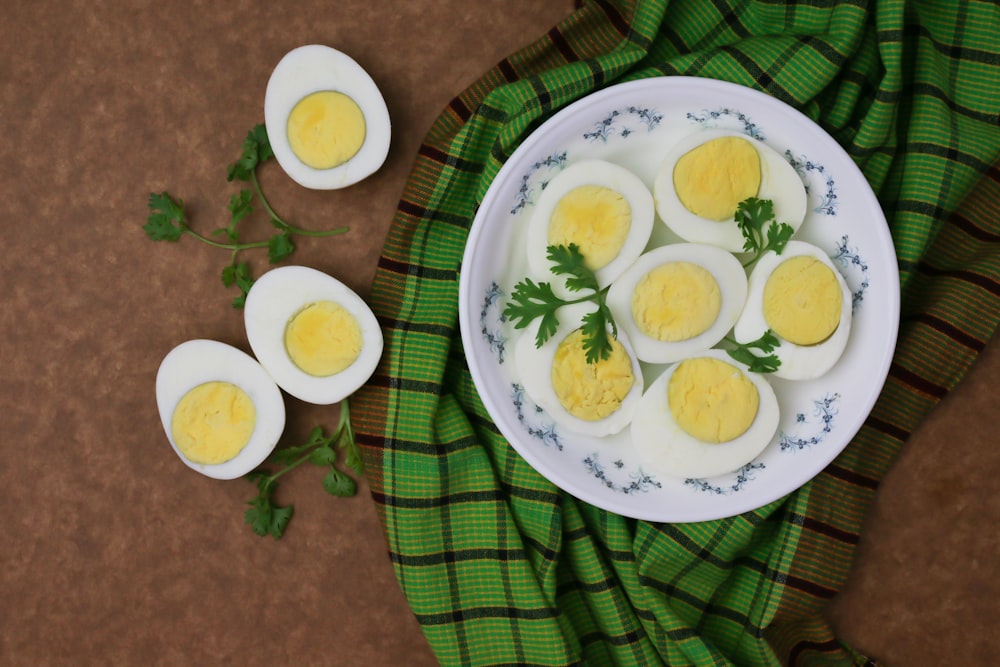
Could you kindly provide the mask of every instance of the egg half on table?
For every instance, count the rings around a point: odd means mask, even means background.
[[[353,59],[345,53],[323,45],[313,44],[296,48],[285,55],[273,70],[266,87],[264,105],[265,126],[274,156],[285,172],[300,185],[313,189],[336,189],[354,184],[378,170],[385,161],[389,149],[391,125],[385,101],[371,76]]]
[[[764,376],[750,372],[746,366],[732,359],[723,351],[711,349],[684,359],[668,367],[648,387],[634,413],[630,433],[634,447],[649,468],[662,474],[682,479],[711,477],[732,472],[753,460],[770,444],[779,424],[779,404],[770,383]]]
[[[742,344],[756,340],[770,328],[780,342],[773,352],[781,362],[774,377],[792,380],[806,380],[821,377],[836,364],[846,348],[852,323],[852,295],[843,277],[826,253],[815,245],[794,239],[788,243],[780,255],[771,252],[763,253],[749,276],[747,302],[733,330],[733,338]]]
[[[703,130],[681,139],[668,150],[656,175],[653,190],[657,213],[669,228],[684,240],[714,245],[735,253],[743,251],[744,238],[734,218],[739,203],[750,196],[773,201],[775,221],[786,223],[796,230],[802,225],[806,214],[807,198],[804,184],[795,170],[783,156],[765,143],[744,134],[721,130]]]
[[[232,479],[247,473],[264,461],[277,444],[285,425],[285,406],[279,389],[271,377],[255,359],[235,347],[213,340],[197,339],[179,344],[164,357],[157,372],[155,393],[162,425],[176,454],[191,468],[216,479]]]

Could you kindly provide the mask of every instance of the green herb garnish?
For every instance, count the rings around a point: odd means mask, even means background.
[[[733,347],[726,349],[727,354],[732,358],[748,366],[750,371],[756,373],[774,373],[781,365],[780,359],[772,353],[779,344],[779,340],[769,328],[761,337],[754,341],[743,343],[737,343],[731,339],[726,339]],[[757,355],[756,349],[762,354]]]
[[[516,329],[523,329],[536,319],[541,318],[535,339],[536,347],[541,347],[555,332],[558,326],[557,312],[560,307],[579,303],[592,302],[596,304],[596,309],[586,314],[582,320],[583,344],[588,364],[610,357],[612,345],[608,329],[611,328],[611,335],[617,337],[617,328],[611,312],[606,303],[607,288],[600,289],[595,273],[585,265],[584,257],[576,244],[548,246],[547,257],[553,264],[552,273],[568,276],[565,284],[568,290],[575,292],[589,292],[579,298],[566,300],[556,295],[548,282],[536,283],[528,277],[517,284],[503,313],[505,317],[513,321]]]
[[[306,462],[328,470],[322,480],[324,489],[331,495],[342,497],[354,496],[357,491],[357,484],[354,478],[337,466],[338,451],[345,450],[344,465],[360,476],[364,468],[351,424],[348,402],[345,398],[340,405],[340,415],[337,429],[328,437],[321,426],[314,428],[305,444],[275,450],[266,463],[279,466],[273,473],[261,467],[245,476],[257,485],[257,495],[247,503],[251,507],[245,513],[245,520],[257,535],[280,538],[294,513],[294,505],[280,506],[274,500],[274,494],[278,486],[278,479]]]
[[[213,231],[212,236],[225,236],[225,241],[214,240],[191,229],[185,212],[183,200],[165,192],[151,193],[148,201],[149,215],[143,228],[149,238],[156,241],[177,241],[186,234],[210,245],[231,251],[229,263],[223,269],[221,277],[225,288],[236,286],[241,292],[232,302],[234,307],[242,309],[247,294],[254,281],[248,264],[239,260],[239,253],[244,250],[266,247],[270,264],[277,263],[289,257],[295,251],[294,236],[324,237],[342,234],[349,230],[346,226],[330,230],[316,231],[302,229],[291,225],[275,212],[264,195],[257,176],[257,168],[274,156],[264,126],[257,124],[248,134],[241,146],[242,151],[238,160],[227,167],[227,180],[249,182],[253,189],[242,189],[231,197],[227,207],[229,214],[227,225]],[[239,223],[253,212],[255,200],[261,204],[276,231],[268,240],[245,242],[240,239]]]
[[[745,239],[743,250],[753,255],[744,265],[745,268],[752,266],[764,252],[772,251],[780,255],[796,230],[788,223],[779,223],[775,220],[772,200],[751,197],[738,203],[735,220]]]

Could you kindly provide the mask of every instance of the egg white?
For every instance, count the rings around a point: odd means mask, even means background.
[[[281,59],[271,74],[265,91],[264,108],[265,125],[272,150],[276,159],[288,176],[301,185],[313,189],[338,189],[354,184],[378,170],[385,161],[390,144],[391,124],[384,98],[373,79],[354,59],[342,52],[324,45],[312,44],[293,49]],[[366,134],[362,146],[354,156],[341,165],[328,169],[317,169],[304,164],[293,152],[288,140],[286,127],[289,115],[297,103],[308,95],[320,91],[337,91],[349,96],[358,104],[366,122]]]
[[[256,357],[278,385],[291,395],[309,403],[325,405],[336,403],[352,394],[368,380],[379,363],[383,348],[383,338],[380,326],[372,310],[354,291],[338,280],[318,270],[303,266],[285,266],[270,270],[259,278],[248,292],[244,309],[245,324],[249,343]],[[359,357],[343,371],[326,377],[313,376],[299,369],[288,355],[284,341],[286,327],[291,317],[304,307],[319,300],[336,302],[354,316],[360,328],[363,342]]]
[[[725,136],[736,136],[746,139],[756,148],[761,160],[761,181],[757,197],[773,201],[776,222],[785,222],[797,231],[802,224],[807,211],[807,196],[802,179],[786,159],[765,143],[741,133],[722,130],[705,130],[684,137],[668,150],[656,175],[653,188],[656,210],[661,220],[676,234],[687,241],[715,245],[734,253],[742,251],[745,239],[733,217],[723,221],[710,220],[694,214],[685,207],[679,198],[674,187],[673,174],[677,161],[688,152],[708,141]]]
[[[548,183],[540,196],[527,226],[526,239],[526,248],[529,270],[535,275],[550,282],[558,294],[566,295],[565,278],[551,274],[551,262],[547,257],[549,221],[560,200],[568,193],[578,187],[589,185],[604,186],[622,195],[630,205],[632,218],[629,233],[617,257],[603,267],[594,272],[600,286],[607,286],[621,274],[643,251],[651,235],[655,213],[652,194],[639,177],[629,170],[616,164],[601,160],[583,160],[571,164],[558,174]]]
[[[732,359],[724,351],[714,349],[695,354],[689,358],[710,357],[722,360],[741,370],[758,389],[759,403],[757,414],[747,431],[735,439],[722,443],[706,443],[695,438],[682,429],[674,418],[669,406],[667,390],[669,381],[680,362],[671,365],[656,378],[645,391],[633,416],[630,433],[636,451],[650,470],[681,479],[710,477],[733,472],[751,461],[767,448],[776,434],[780,414],[777,398],[769,382],[764,376],[750,372],[746,366]]]
[[[643,380],[638,360],[626,336],[619,329],[618,338],[632,360],[632,370],[635,380],[631,389],[626,395],[619,409],[600,420],[589,421],[574,416],[562,406],[552,385],[551,371],[558,346],[568,335],[580,327],[583,315],[593,309],[593,304],[578,304],[564,307],[558,311],[559,325],[555,333],[540,347],[536,347],[535,340],[540,322],[536,321],[526,328],[514,345],[514,365],[519,378],[527,395],[561,427],[573,433],[598,437],[603,437],[620,432],[630,423],[633,412],[642,394]]]
[[[640,256],[611,286],[606,299],[618,325],[626,334],[640,360],[649,363],[669,363],[714,346],[730,331],[743,309],[747,294],[747,277],[742,265],[734,255],[716,246],[688,243],[678,243],[659,247]],[[633,317],[632,298],[636,285],[647,273],[664,264],[681,261],[698,265],[712,274],[719,286],[721,297],[721,307],[717,319],[705,332],[683,341],[662,341],[643,333]]]
[[[273,380],[255,359],[235,347],[214,340],[194,339],[180,344],[168,353],[161,362],[156,377],[155,392],[159,414],[169,442],[177,454],[187,466],[207,476],[218,479],[232,479],[246,474],[262,463],[274,449],[284,429],[285,423],[285,407],[281,393]],[[255,410],[255,425],[249,441],[237,455],[228,461],[216,464],[197,463],[186,458],[175,442],[172,431],[172,418],[178,403],[188,391],[202,384],[214,381],[227,382],[241,388],[253,402]]]
[[[804,380],[818,378],[831,369],[840,358],[847,344],[852,323],[852,295],[841,273],[823,250],[816,246],[802,241],[793,240],[788,243],[780,256],[771,251],[762,255],[749,275],[747,303],[733,330],[733,337],[737,342],[744,343],[756,340],[769,329],[763,314],[763,294],[766,283],[772,272],[785,260],[800,255],[808,255],[821,261],[833,271],[841,291],[841,311],[839,326],[827,339],[814,345],[799,345],[778,337],[780,343],[774,351],[781,363],[773,376],[790,380]]]

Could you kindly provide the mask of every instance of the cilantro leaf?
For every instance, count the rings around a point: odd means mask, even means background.
[[[323,478],[323,486],[327,493],[340,497],[347,497],[355,495],[357,490],[357,485],[354,479],[333,467]]]
[[[516,285],[509,301],[503,313],[504,317],[512,321],[516,329],[523,329],[536,319],[541,318],[535,340],[537,348],[545,343],[556,331],[559,323],[556,313],[559,307],[569,303],[555,295],[550,284],[546,282],[536,283],[530,278],[526,278]]]
[[[795,232],[794,228],[786,223],[779,223],[775,220],[772,200],[751,197],[739,202],[734,218],[744,238],[743,250],[754,255],[744,266],[750,266],[765,252],[772,251],[780,255]]]
[[[243,308],[247,295],[254,282],[247,262],[239,262],[239,263],[227,265],[222,272],[222,281],[225,287],[231,287],[235,284],[240,290],[240,295],[234,298],[232,304],[234,308]]]
[[[232,196],[227,207],[231,214],[231,218],[226,231],[228,238],[233,241],[237,241],[238,235],[236,229],[238,223],[253,211],[253,192],[248,189],[242,189],[239,193]]]
[[[148,201],[148,206],[150,213],[143,228],[147,235],[154,241],[178,241],[187,229],[185,213],[182,200],[176,199],[166,192],[160,193],[150,193]]]
[[[547,251],[547,257],[553,263],[552,272],[557,275],[567,275],[572,277],[566,279],[566,288],[572,291],[592,290],[596,292],[600,290],[595,273],[585,265],[585,259],[578,246],[572,243],[566,246],[548,246]]]
[[[227,180],[231,181],[235,180],[248,181],[252,179],[254,171],[259,164],[273,157],[273,152],[264,125],[258,124],[249,131],[241,146],[242,150],[240,157],[227,167]]]
[[[760,373],[771,373],[776,371],[781,365],[780,359],[772,353],[780,342],[774,333],[769,329],[757,340],[744,343],[735,343],[735,347],[725,350],[731,358],[748,366],[751,372]],[[761,354],[757,354],[754,350],[759,350]]]
[[[610,313],[606,306],[601,305],[595,310],[585,314],[582,321],[583,341],[583,346],[588,363],[594,363],[609,356],[613,350],[607,327],[608,321],[612,321]]]
[[[277,487],[277,482],[261,473],[257,472],[247,475],[249,479],[257,481],[258,494],[247,503],[250,507],[244,514],[245,521],[258,536],[271,536],[277,540],[281,537],[294,512],[293,506],[280,506],[274,503],[273,494]]]
[[[284,231],[271,237],[268,243],[268,254],[270,263],[277,263],[289,257],[295,251],[295,246],[288,231]]]

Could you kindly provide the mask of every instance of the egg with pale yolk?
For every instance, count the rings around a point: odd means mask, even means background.
[[[712,349],[688,357],[670,366],[651,382],[635,410],[630,430],[633,445],[649,470],[681,479],[711,477],[733,472],[756,458],[772,442],[779,423],[779,405],[771,385],[764,376],[750,372],[746,366],[732,359],[723,351]]]
[[[301,185],[313,189],[335,189],[352,185],[377,171],[386,159],[390,143],[391,125],[385,101],[371,76],[347,54],[323,45],[314,44],[296,48],[283,57],[272,72],[265,91],[264,108],[265,126],[274,156],[288,176]]]
[[[315,404],[333,404],[351,395],[369,379],[381,358],[383,338],[378,321],[368,305],[352,290],[340,281],[318,270],[302,266],[285,266],[268,271],[257,280],[247,294],[244,315],[248,340],[256,357],[281,388],[296,398]]]
[[[165,356],[159,367],[156,378],[156,398],[161,421],[170,444],[185,464],[203,474],[219,479],[231,479],[244,475],[264,461],[277,444],[285,426],[285,406],[277,385],[256,360],[237,348],[214,340],[196,339],[178,345]]]
[[[669,363],[716,345],[731,329],[741,312],[747,295],[747,277],[741,263],[730,253],[717,247],[702,244],[679,243],[661,246],[642,255],[611,285],[606,299],[618,325],[627,335],[640,360],[649,363]]]
[[[744,134],[719,130],[704,130],[683,138],[668,150],[656,175],[653,187],[656,211],[665,225],[685,241],[715,245],[734,253],[742,252],[745,240],[734,218],[739,202],[751,197],[773,201],[776,222],[785,222],[797,231],[806,216],[807,198],[804,183],[789,162],[767,144]]]
[[[548,247],[575,244],[583,256],[587,267],[593,271],[601,288],[609,285],[641,254],[650,238],[655,215],[652,194],[639,177],[622,166],[602,160],[582,160],[571,164],[549,181],[539,198],[529,221],[526,236],[526,250],[529,270],[538,278],[550,282],[557,293],[566,294],[565,277],[552,274],[552,264],[548,257]]]
[[[753,268],[749,277],[747,303],[733,330],[733,337],[737,342],[744,343],[756,340],[770,328],[780,342],[773,352],[781,362],[774,376],[791,380],[807,380],[822,376],[838,362],[846,347],[852,322],[852,295],[843,277],[826,253],[816,245],[794,240],[789,242],[780,255],[770,252],[763,254]]]
[[[536,347],[535,339],[540,322],[536,321],[529,326],[514,346],[514,364],[525,393],[558,424],[570,432],[598,437],[615,434],[625,429],[641,396],[643,381],[639,363],[626,336],[619,331],[618,338],[612,338],[612,351],[608,357],[592,363],[587,361],[580,324],[583,317],[593,307],[584,303],[560,308],[558,312],[559,324],[554,334],[540,347]]]

